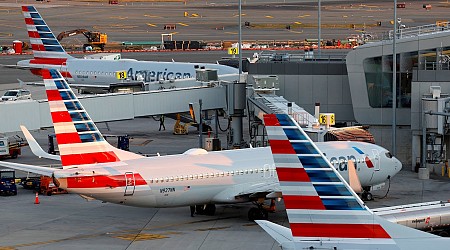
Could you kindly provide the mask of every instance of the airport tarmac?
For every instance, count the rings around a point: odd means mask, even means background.
[[[238,41],[238,10],[237,1],[203,1],[197,0],[164,2],[160,1],[129,1],[116,5],[108,5],[103,1],[59,1],[41,2],[22,0],[0,2],[0,44],[12,44],[13,39],[28,41],[22,13],[19,7],[24,4],[34,4],[54,33],[78,29],[85,29],[107,33],[109,42],[138,41],[161,41],[161,34],[173,33],[173,40],[222,41]],[[243,28],[242,37],[243,41],[260,41],[291,40],[302,41],[306,39],[317,39],[318,16],[317,1],[299,1],[289,0],[265,1],[246,0],[242,2],[242,24],[249,24]],[[390,22],[393,18],[393,2],[386,0],[376,1],[362,0],[348,1],[322,1],[321,29],[322,39],[341,39],[360,34],[364,31],[378,38],[385,32],[394,28]],[[450,5],[444,1],[431,0],[425,3],[433,5],[430,10],[423,9],[423,1],[409,1],[404,8],[398,10],[398,16],[407,27],[431,24],[448,18],[448,9]],[[62,40],[66,44],[84,44],[85,38],[80,35]],[[169,30],[163,29],[166,24],[175,24],[177,29]]]
[[[87,201],[77,195],[72,194],[48,196],[39,196],[40,204],[34,204],[35,196],[33,192],[19,188],[18,196],[0,197],[0,250],[21,249],[184,249],[279,249],[275,241],[254,223],[247,220],[247,213],[252,204],[218,205],[216,215],[212,216],[199,215],[190,218],[188,207],[155,209],[129,207],[97,201]],[[139,118],[131,121],[122,121],[97,124],[102,133],[117,135],[129,134],[132,138],[129,150],[149,155],[182,153],[187,149],[198,146],[198,136],[192,127],[188,135],[176,136],[172,134],[174,120],[166,119],[166,131],[158,131],[159,122],[151,118]],[[375,200],[366,203],[371,208],[438,200],[449,200],[450,179],[431,174],[431,180],[418,180],[416,173],[410,171],[410,166],[403,166],[404,170],[392,178],[387,197],[388,185],[378,191],[374,192]],[[57,21],[67,15],[60,10],[71,11],[77,22],[69,25],[71,29],[96,18],[109,17],[100,11],[98,16],[83,21],[92,6],[79,5],[75,11],[68,7],[49,8],[41,11],[50,15],[50,21],[58,26],[55,31],[68,30],[67,23]],[[15,39],[16,35],[27,41],[23,20],[20,11],[8,7],[0,11],[7,14],[0,17],[2,24],[2,32],[8,32],[5,27],[13,28],[14,35],[5,39],[9,41]],[[26,81],[40,80],[28,72],[1,68],[0,90],[17,87],[16,78]],[[114,15],[123,17],[123,19],[108,19],[110,25],[116,21],[120,28],[121,22],[132,22],[137,20],[126,17],[125,10],[139,10],[139,6],[123,6],[111,7],[116,11]],[[24,148],[23,153],[15,162],[44,165],[53,164],[50,160],[39,159],[31,154],[29,148]],[[277,204],[278,212],[268,215],[271,221],[287,226],[287,220],[282,201]],[[125,37],[133,35],[133,39],[148,39],[142,32],[120,32],[107,29],[114,39],[119,40],[119,33]],[[52,128],[33,132],[40,144],[46,149],[47,135],[53,133]],[[1,63],[14,62],[27,56],[1,56]],[[153,55],[158,55],[167,59],[171,54],[147,53],[149,58]],[[194,58],[194,54],[186,53],[176,55]],[[226,135],[221,133],[222,146],[225,146]],[[272,33],[273,37],[288,33],[284,30],[279,33]],[[3,22],[14,15],[14,22]],[[221,51],[213,56],[223,56]],[[183,10],[174,4],[177,8],[177,13]],[[223,15],[230,20],[231,14]],[[16,1],[29,4],[31,1]],[[226,121],[221,119],[221,124],[226,125]],[[139,15],[143,15],[146,10],[142,10]],[[375,13],[388,13],[388,10]],[[161,26],[158,31],[153,33],[159,35]],[[6,40],[1,36],[0,43]],[[227,31],[220,31],[223,36]],[[186,34],[179,34],[180,39]],[[435,14],[423,11],[428,15]],[[210,29],[203,31],[209,33]],[[161,24],[169,19],[164,19]]]
[[[190,218],[188,207],[172,208],[138,208],[85,200],[76,194],[70,194],[47,196],[39,196],[40,204],[34,204],[35,196],[31,190],[19,189],[18,196],[0,197],[0,249],[106,249],[248,249],[279,249],[275,241],[254,223],[247,220],[247,213],[252,204],[218,205],[216,215],[212,216],[199,215]],[[130,143],[130,150],[151,155],[160,154],[176,154],[198,145],[198,136],[194,127],[188,135],[172,135],[174,120],[166,119],[166,131],[158,131],[160,123],[150,118],[140,118],[130,121],[122,121],[97,124],[103,134],[128,134],[133,138]],[[392,179],[387,197],[383,198],[387,191],[388,184],[382,190],[374,192],[375,200],[366,203],[370,208],[439,200],[449,200],[450,179],[432,175],[431,180],[418,180],[416,173],[409,171],[410,166],[403,166],[404,170]],[[15,162],[44,165],[55,163],[55,161],[39,159],[32,155],[29,148],[24,148],[23,153]],[[269,220],[287,226],[287,219],[282,202],[277,202],[277,212],[269,215]],[[53,133],[52,128],[33,132],[39,143],[46,149],[47,135]],[[222,146],[225,146],[226,134],[220,133]],[[226,121],[221,118],[221,124],[225,125]]]

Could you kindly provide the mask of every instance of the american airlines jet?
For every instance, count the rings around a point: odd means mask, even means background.
[[[58,69],[71,85],[75,87],[86,88],[103,88],[119,81],[116,73],[121,72],[121,78],[125,78],[133,81],[142,81],[146,83],[157,83],[160,81],[192,78],[196,78],[196,70],[201,69],[216,69],[219,76],[237,74],[238,70],[232,67],[218,64],[175,62],[139,61],[132,59],[107,60],[99,59],[81,59],[69,56],[54,35],[42,17],[33,6],[22,6],[25,21],[33,52],[34,58],[30,60],[22,60],[17,63],[18,68],[30,69],[34,75],[41,75],[41,69],[45,68],[52,69]]]
[[[147,158],[140,155],[114,148],[103,137],[61,74],[55,69],[42,69],[43,76],[63,169],[59,169],[8,162],[0,162],[0,166],[8,167],[52,177],[56,185],[73,193],[77,193],[83,196],[108,202],[132,206],[151,207],[171,207],[197,205],[202,205],[205,214],[214,214],[216,204],[222,204],[254,201],[257,206],[249,210],[249,219],[267,218],[267,212],[263,207],[264,200],[280,198],[280,190],[269,148],[256,148],[210,152],[200,149],[191,149],[182,154]],[[387,178],[396,174],[401,168],[401,163],[386,150],[376,145],[358,142],[333,142],[332,144],[322,143],[321,146],[330,159],[336,159],[336,167],[345,175],[350,176],[351,169],[357,172],[362,186],[370,186],[385,182]],[[354,160],[356,167],[348,167]],[[371,155],[375,150],[377,155]]]
[[[264,116],[264,121],[268,134],[269,141],[288,217],[290,228],[261,220],[256,221],[262,228],[278,242],[282,249],[374,249],[384,250],[403,249],[407,250],[418,249],[449,249],[450,239],[444,238],[390,222],[374,214],[360,199],[331,164],[320,150],[310,139],[298,124],[290,116],[283,114],[273,114]]]

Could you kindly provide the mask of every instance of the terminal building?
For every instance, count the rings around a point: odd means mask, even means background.
[[[393,72],[392,68],[393,54],[393,32],[383,40],[364,44],[349,51],[336,54],[323,52],[320,56],[307,53],[301,56],[292,56],[276,57],[263,54],[257,63],[249,65],[249,75],[277,75],[280,89],[277,94],[297,104],[313,114],[315,103],[320,103],[320,112],[332,112],[336,114],[336,121],[348,125],[360,124],[369,125],[376,143],[384,147],[392,149],[392,92]],[[423,150],[427,164],[441,163],[446,160],[448,139],[444,136],[448,134],[447,113],[447,98],[450,91],[450,28],[449,23],[439,23],[435,25],[398,29],[396,44],[397,70],[396,123],[397,127],[396,150],[397,157],[405,164],[411,164],[413,168],[419,165]],[[427,121],[423,127],[423,116]],[[432,97],[428,101],[422,98]],[[427,136],[421,137],[424,131]]]

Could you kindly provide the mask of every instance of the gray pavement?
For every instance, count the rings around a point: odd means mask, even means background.
[[[189,217],[189,207],[156,209],[129,207],[97,201],[86,201],[75,194],[40,196],[40,205],[34,205],[35,195],[29,190],[19,189],[18,196],[0,197],[0,249],[106,249],[246,249],[279,249],[276,243],[261,229],[254,223],[247,221],[247,213],[252,204],[242,204],[223,206],[219,205],[215,216],[198,215],[193,218]],[[181,153],[198,144],[198,138],[193,127],[188,135],[176,136],[172,134],[173,120],[166,119],[166,131],[158,131],[159,123],[150,118],[141,118],[130,121],[108,122],[109,131],[105,123],[97,124],[103,134],[128,134],[133,137],[130,147],[131,151],[149,154],[170,154]],[[382,190],[374,192],[375,200],[367,203],[371,208],[429,201],[449,199],[450,184],[449,179],[432,175],[431,180],[418,180],[416,173],[409,171],[410,166],[404,166],[404,170],[392,179],[389,193],[386,198],[382,198],[387,191],[387,184]],[[47,165],[55,161],[38,159],[31,154],[28,148],[24,148],[24,155],[13,161],[24,163]],[[287,219],[282,201],[277,206],[277,212],[269,215],[270,220],[287,226]],[[44,149],[47,141],[47,134],[52,133],[52,129],[32,132]],[[223,146],[226,139],[224,134],[220,134]],[[226,121],[220,120],[223,125]]]

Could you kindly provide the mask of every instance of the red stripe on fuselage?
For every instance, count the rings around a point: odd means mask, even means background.
[[[319,196],[311,196],[289,195],[283,195],[283,197],[286,209],[305,209],[320,210],[324,210],[326,209],[322,202],[322,201]]]
[[[46,90],[47,97],[48,101],[58,101],[63,100],[60,94],[58,89],[54,89],[56,90]],[[44,70],[41,72],[43,79],[48,79],[50,78],[45,78],[48,73],[48,71]]]
[[[308,223],[291,223],[290,225],[293,237],[321,237],[344,238],[391,238],[387,232],[378,224],[330,224]]]
[[[54,111],[56,112],[51,112],[52,119],[53,123],[68,122],[72,122],[72,119],[70,115],[67,111]]]
[[[290,141],[286,140],[269,140],[269,143],[273,154],[296,154],[296,153],[291,144]]]
[[[290,168],[276,167],[276,169],[279,181],[289,181],[306,182],[310,182],[310,179],[304,168],[294,168],[296,169]]]
[[[280,126],[280,124],[275,114],[266,114],[268,115],[264,115],[264,122],[265,126]]]
[[[79,154],[65,155],[61,155],[62,166],[66,166],[76,165],[93,164],[99,163],[116,162],[121,160],[116,156],[115,152],[110,151],[108,152],[99,152],[89,153]]]
[[[57,143],[61,145],[66,144],[80,143],[82,142],[78,133],[76,132],[72,132],[74,133],[64,133],[56,134]]]
[[[67,177],[67,188],[111,188],[118,187],[133,186],[133,184],[137,186],[142,185],[147,185],[146,181],[142,177],[140,174],[136,173],[134,175],[134,184],[133,181],[133,175],[129,174],[125,180],[125,175],[101,176],[91,176]],[[128,185],[126,184],[128,180]]]

